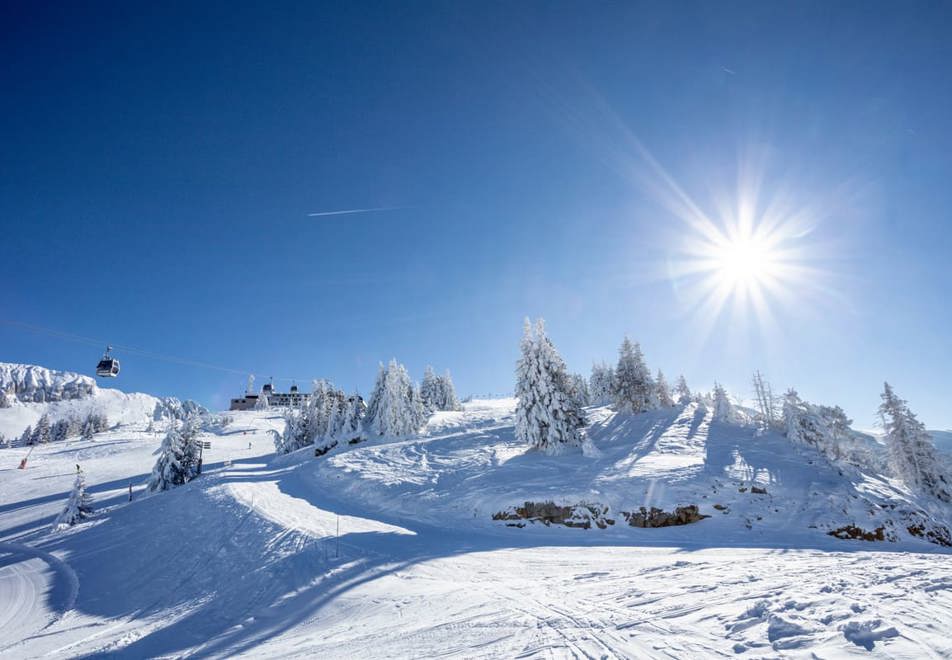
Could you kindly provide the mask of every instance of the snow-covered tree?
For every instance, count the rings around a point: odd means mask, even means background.
[[[158,451],[158,458],[153,468],[148,487],[150,492],[167,490],[185,483],[195,476],[197,468],[196,462],[197,458],[193,442],[194,438],[191,431],[184,425],[182,430],[172,423]]]
[[[33,430],[31,441],[31,444],[45,444],[50,442],[51,438],[51,425],[49,415],[44,413],[38,421],[36,426]]]
[[[64,419],[60,419],[52,425],[50,433],[51,442],[59,442],[64,440],[68,437],[69,429],[69,422]]]
[[[678,378],[675,389],[675,394],[677,398],[677,403],[680,405],[687,405],[691,403],[693,399],[693,395],[682,373]]]
[[[83,424],[81,434],[82,439],[88,441],[93,439],[96,432],[96,427],[95,422],[90,415],[86,419]]]
[[[416,434],[425,421],[426,413],[418,390],[413,384],[404,366],[393,359],[386,368],[381,367],[368,410],[367,426],[372,433],[379,436],[398,437]]]
[[[5,390],[0,389],[0,409],[10,408],[11,404],[11,397],[8,396]]]
[[[266,411],[270,409],[269,396],[262,391],[258,396],[256,400],[254,409],[258,411]]]
[[[656,398],[659,405],[664,408],[675,406],[668,384],[662,371],[659,369],[656,376],[655,385]]]
[[[583,440],[580,429],[585,425],[584,416],[572,394],[571,381],[567,374],[565,365],[554,346],[545,334],[544,320],[538,319],[534,332],[527,318],[521,345],[521,356],[517,364],[516,395],[518,399],[516,414],[516,437],[530,446],[550,454],[560,454],[565,448],[581,445]]]
[[[369,425],[376,416],[377,412],[377,406],[382,398],[384,388],[386,384],[386,369],[382,362],[378,364],[378,372],[374,387],[369,399],[365,422]]]
[[[770,384],[765,379],[759,370],[754,373],[753,380],[753,384],[758,415],[758,420],[763,430],[767,430],[778,426],[778,421],[776,411],[776,405]]]
[[[448,411],[455,411],[462,410],[462,406],[457,396],[454,384],[449,370],[447,369],[443,375],[437,377],[440,392],[439,403],[439,410]]]
[[[425,368],[423,379],[420,386],[420,395],[423,403],[429,411],[441,410],[442,400],[443,396],[442,387],[432,367],[428,365]]]
[[[614,369],[604,363],[593,364],[589,384],[589,389],[591,401],[595,405],[607,405],[612,402],[612,398],[614,375]]]
[[[945,474],[931,438],[925,427],[908,407],[907,402],[898,397],[889,384],[885,382],[879,411],[886,434],[890,465],[896,475],[909,486],[931,495],[944,502],[952,502],[952,478]]]
[[[18,441],[18,446],[26,446],[32,444],[33,432],[32,427],[28,426],[23,432],[20,437]]]
[[[619,350],[619,359],[615,369],[613,385],[613,400],[615,408],[619,411],[639,413],[651,409],[654,389],[654,384],[645,362],[639,343],[632,343],[626,336]]]
[[[336,432],[337,436],[340,441],[349,443],[358,442],[364,439],[363,422],[366,406],[360,396],[356,393],[347,398],[340,420],[340,425]]]
[[[58,529],[72,526],[90,517],[92,513],[91,499],[86,490],[85,476],[82,471],[78,471],[75,478],[73,487],[64,509],[54,522],[54,528]]]
[[[580,374],[570,374],[570,384],[572,396],[578,408],[581,408],[592,404],[590,391],[588,386],[588,382],[586,378]]]
[[[783,420],[786,436],[790,441],[808,445],[823,451],[827,449],[828,445],[829,432],[826,422],[815,408],[801,399],[796,391],[791,388],[785,393],[783,408]]]
[[[713,420],[723,422],[731,422],[735,420],[733,406],[727,393],[724,387],[718,383],[715,383],[713,394]]]

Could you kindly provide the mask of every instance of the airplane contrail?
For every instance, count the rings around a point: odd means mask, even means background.
[[[368,208],[350,209],[330,211],[307,213],[308,217],[320,217],[341,215],[365,213],[381,212],[401,209],[403,207],[376,207],[374,208]]]

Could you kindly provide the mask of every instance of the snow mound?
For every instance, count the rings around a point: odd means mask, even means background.
[[[512,525],[516,510],[547,502],[563,509],[597,508],[610,523],[564,526],[590,528],[610,537],[635,534],[646,541],[740,545],[847,547],[865,542],[866,535],[829,535],[845,526],[870,532],[871,537],[914,545],[935,544],[948,537],[950,511],[927,507],[898,483],[879,475],[831,462],[810,448],[792,443],[780,434],[714,420],[711,411],[695,404],[638,414],[617,414],[607,408],[589,409],[588,442],[597,450],[556,456],[530,451],[513,437],[515,399],[467,402],[463,411],[434,415],[423,438],[370,442],[354,447],[343,447],[303,466],[319,482],[332,483],[339,496],[400,520],[424,521],[438,527],[499,529],[506,527],[542,528],[536,533],[558,533],[544,525]],[[696,506],[700,514],[687,525],[637,530],[638,511],[674,512]]]

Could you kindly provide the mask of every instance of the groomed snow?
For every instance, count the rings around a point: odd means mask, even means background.
[[[941,548],[904,535],[895,544],[843,541],[827,536],[821,526],[864,517],[876,521],[864,502],[903,502],[908,495],[891,482],[858,473],[843,474],[778,437],[715,422],[694,407],[621,418],[602,408],[591,411],[597,456],[527,454],[513,440],[511,400],[473,401],[461,412],[434,415],[423,438],[346,446],[317,460],[307,452],[274,459],[270,432],[283,424],[274,412],[241,412],[219,435],[207,435],[206,475],[182,488],[147,497],[142,489],[160,440],[139,421],[93,439],[37,447],[26,470],[15,469],[26,450],[0,448],[0,655],[17,658],[90,656],[323,657],[751,657],[949,657],[952,653],[952,561]],[[604,531],[533,525],[520,529],[490,520],[492,513],[530,498],[607,503],[618,522]],[[713,517],[692,525],[659,529],[628,528],[618,513],[640,506],[692,504]],[[70,491],[77,462],[85,471],[97,514],[92,521],[56,534],[49,527]],[[750,494],[754,483],[766,488],[767,495]]]

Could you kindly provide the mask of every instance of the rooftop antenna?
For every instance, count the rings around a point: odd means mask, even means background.
[[[247,381],[247,393],[254,393],[254,384],[255,378],[254,374],[249,374]]]

